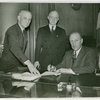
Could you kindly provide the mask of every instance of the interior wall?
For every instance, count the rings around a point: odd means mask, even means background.
[[[16,23],[17,21],[17,16],[18,12],[22,9],[28,9],[28,4],[23,3],[25,4],[17,3],[0,3],[0,43],[3,43],[4,38],[5,34],[5,33],[8,28],[9,27]]]
[[[82,4],[80,9],[78,10],[76,10],[72,9],[71,4],[55,4],[55,9],[59,12],[60,16],[60,18],[59,25],[63,27],[66,31],[67,36],[68,35],[72,32],[74,31],[78,31],[81,32],[82,35],[89,35],[91,36],[92,35],[93,37],[94,33],[94,23],[93,25],[94,17],[93,4]]]
[[[45,3],[34,3],[36,4],[33,3],[31,4],[30,5],[30,11],[31,11],[33,16],[32,21],[30,28],[30,35],[29,46],[32,48],[29,49],[31,61],[34,62],[35,56],[35,48],[36,40],[37,32],[40,26],[41,27],[42,27],[48,23],[47,21],[47,17],[49,9],[49,4]]]
[[[60,20],[58,24],[58,25],[66,30],[66,34],[68,35],[72,32],[74,31],[78,31],[82,33],[82,35],[90,36],[95,37],[96,31],[96,23],[97,17],[96,17],[98,12],[97,9],[98,7],[93,4],[82,4],[81,8],[78,10],[73,10],[71,6],[71,4],[65,3],[29,3],[31,4],[23,3],[0,3],[0,43],[3,43],[4,35],[5,37],[5,32],[7,29],[9,27],[17,22],[17,13],[22,9],[27,9],[31,11],[33,16],[32,21],[29,32],[28,38],[29,42],[27,51],[26,53],[31,60],[33,62],[34,62],[35,52],[35,42],[37,34],[37,32],[38,28],[43,26],[47,24],[48,23],[47,18],[48,13],[53,9],[57,10],[60,16]]]

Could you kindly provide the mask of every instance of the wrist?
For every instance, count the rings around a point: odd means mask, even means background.
[[[28,66],[29,65],[33,65],[30,60],[28,60],[23,63]]]

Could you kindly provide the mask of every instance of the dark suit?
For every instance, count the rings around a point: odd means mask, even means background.
[[[65,53],[66,49],[68,49],[67,37],[66,36],[65,30],[57,26],[55,31],[54,32],[50,32],[49,25],[48,25],[46,26],[45,26],[39,29],[38,32],[36,43],[36,53],[35,58],[36,56],[35,60],[39,61],[41,66],[40,72],[45,72],[43,71],[47,70],[47,65],[49,64],[56,65],[61,62],[62,59]]]
[[[24,34],[24,36],[18,24],[14,24],[16,25],[11,26],[7,31],[5,35],[4,46],[4,50],[2,56],[2,58],[0,60],[0,70],[2,70],[6,72],[11,71],[18,71],[18,67],[24,66],[24,64],[23,64],[27,59],[27,58],[24,54],[26,48],[27,42],[27,34]]]
[[[66,53],[63,60],[61,64],[57,65],[57,68],[70,68],[77,74],[92,73],[94,72],[97,66],[97,56],[95,52],[96,51],[90,48],[84,47],[82,47],[72,67],[73,59],[73,50],[72,50],[68,52],[66,52]]]

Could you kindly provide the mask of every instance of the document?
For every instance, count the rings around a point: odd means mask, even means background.
[[[57,76],[61,74],[62,73],[57,72],[45,71],[45,72],[41,74],[41,76],[45,76],[52,75]]]
[[[31,73],[27,72],[23,72],[25,73],[13,73],[12,76],[13,79],[21,80],[28,81],[32,81],[41,77],[41,75],[35,75]]]

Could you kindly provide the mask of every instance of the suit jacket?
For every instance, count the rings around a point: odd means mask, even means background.
[[[73,50],[66,52],[66,53],[63,59],[62,63],[59,64],[55,67],[60,68],[70,68],[77,74],[89,73],[93,73],[94,72],[96,67],[97,67],[97,56],[95,52],[96,51],[92,49],[87,47],[82,47],[73,65]]]
[[[7,71],[16,71],[17,69],[17,67],[24,66],[24,64],[23,64],[27,59],[27,58],[24,53],[26,48],[27,42],[27,34],[24,34],[24,36],[18,24],[14,24],[16,25],[11,26],[7,31],[5,35],[4,46],[4,50],[2,56],[0,60],[0,70]]]
[[[69,41],[67,41],[67,37],[65,31],[65,30],[57,26],[55,31],[54,32],[50,32],[49,25],[45,26],[39,29],[38,32],[36,43],[36,49],[35,60],[39,61],[41,66],[41,67],[40,71],[42,72],[46,70],[47,70],[47,65],[49,64],[56,65],[61,62],[62,59],[64,55],[66,50],[68,47],[69,46],[67,42]]]

